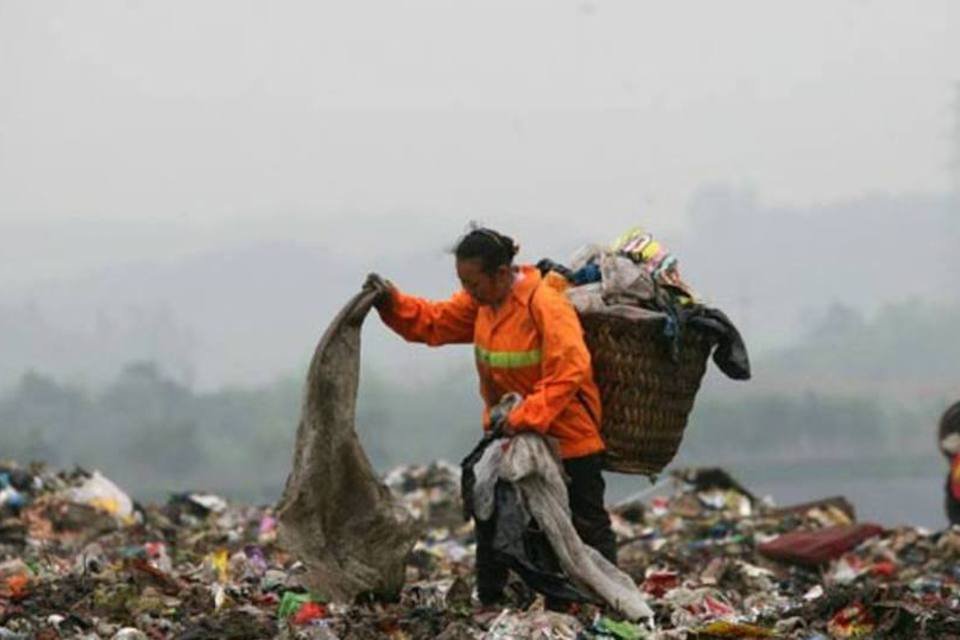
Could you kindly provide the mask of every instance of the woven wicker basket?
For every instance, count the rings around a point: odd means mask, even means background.
[[[704,373],[713,342],[702,332],[689,325],[682,330],[677,361],[671,358],[669,342],[663,338],[663,320],[637,321],[604,314],[584,314],[581,318],[587,345],[591,353],[595,377],[602,400],[602,435],[607,446],[607,469],[622,473],[656,475],[674,458],[678,449]]]

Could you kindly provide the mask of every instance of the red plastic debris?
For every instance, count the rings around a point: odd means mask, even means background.
[[[833,638],[857,638],[866,636],[873,632],[875,624],[872,616],[863,604],[858,602],[842,609],[835,614],[828,624],[828,631]]]
[[[301,607],[293,617],[293,623],[297,625],[304,625],[309,624],[315,620],[326,618],[328,614],[327,608],[324,604],[315,602],[307,602]]]
[[[7,591],[11,600],[16,601],[21,600],[28,595],[29,576],[23,574],[19,574],[9,577],[6,582]]]
[[[126,562],[126,566],[134,575],[135,579],[139,578],[152,583],[164,593],[168,595],[176,595],[182,589],[177,580],[162,571],[143,558],[136,557],[130,559]]]
[[[656,598],[661,598],[669,591],[679,586],[679,578],[677,572],[667,571],[658,571],[652,573],[646,577],[642,587],[643,591],[651,595]]]
[[[761,554],[771,559],[808,566],[817,566],[838,558],[864,541],[884,532],[883,528],[876,524],[864,523],[855,525],[830,527],[814,531],[793,532],[784,534],[769,542],[760,545],[758,549]]]
[[[704,609],[709,613],[718,617],[735,615],[736,611],[728,605],[710,596],[706,596],[703,601]]]
[[[873,576],[886,579],[893,578],[897,572],[897,567],[892,561],[882,561],[876,563],[870,568],[870,572]]]

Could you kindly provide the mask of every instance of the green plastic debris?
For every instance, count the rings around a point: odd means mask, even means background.
[[[602,617],[594,623],[594,630],[600,633],[611,636],[620,640],[642,640],[647,637],[647,633],[640,627],[627,621],[616,621],[606,617]]]

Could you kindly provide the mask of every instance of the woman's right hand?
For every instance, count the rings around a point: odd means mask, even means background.
[[[374,304],[380,311],[384,311],[389,308],[393,292],[396,288],[390,281],[386,280],[376,273],[369,273],[363,285],[363,289],[375,290],[377,294],[374,300]]]

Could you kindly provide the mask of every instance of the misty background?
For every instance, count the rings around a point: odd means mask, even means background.
[[[98,467],[140,498],[161,499],[171,490],[204,489],[259,503],[277,498],[289,467],[306,365],[324,328],[370,271],[378,271],[411,293],[444,298],[458,286],[448,250],[472,219],[516,237],[522,261],[565,260],[583,243],[607,242],[637,223],[650,229],[680,258],[683,277],[738,324],[752,352],[754,380],[731,383],[710,366],[676,465],[719,464],[780,503],[846,493],[868,518],[941,527],[945,463],[935,448],[936,419],[960,394],[960,8],[948,0],[907,3],[860,0],[774,4],[759,1],[655,3],[606,1],[446,2],[22,2],[0,2],[0,458]],[[470,350],[406,345],[372,315],[365,327],[357,429],[376,468],[464,456],[479,435],[479,402]],[[645,478],[610,475],[611,501],[647,487]]]

